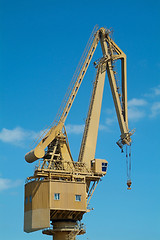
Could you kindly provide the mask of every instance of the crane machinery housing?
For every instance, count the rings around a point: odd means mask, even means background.
[[[121,133],[120,139],[117,143],[121,149],[125,145],[131,145],[131,136],[134,132],[129,130],[128,126],[127,103],[126,59],[126,55],[124,53],[110,37],[110,31],[105,28],[99,28],[96,26],[93,31],[72,80],[55,120],[49,129],[42,135],[37,144],[30,152],[25,155],[25,159],[29,164],[39,159],[39,163],[34,172],[33,176],[28,177],[25,186],[24,219],[24,231],[28,233],[42,229],[44,234],[52,235],[54,240],[64,240],[75,239],[76,235],[84,234],[85,230],[83,226],[80,222],[84,214],[90,211],[88,205],[97,185],[102,177],[106,175],[108,162],[104,159],[95,159],[95,154],[101,107],[105,77],[107,71],[107,73]],[[102,58],[94,63],[97,70],[96,77],[94,84],[87,117],[86,119],[84,131],[78,159],[78,161],[73,160],[68,141],[66,130],[64,125],[72,105],[77,94],[93,55],[99,42],[102,50]],[[116,80],[116,74],[114,66],[116,60],[121,60],[121,89]],[[131,182],[129,178],[128,185],[130,189]]]

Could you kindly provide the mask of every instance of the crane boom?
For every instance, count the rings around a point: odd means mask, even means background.
[[[97,31],[94,38],[93,43],[92,43],[85,60],[78,76],[76,82],[70,95],[63,112],[59,121],[64,123],[67,117],[74,100],[77,94],[84,77],[90,63],[97,46],[99,41],[99,32]]]
[[[78,76],[71,93],[66,104],[62,114],[59,121],[57,125],[52,127],[46,134],[44,137],[35,148],[35,149],[26,154],[25,157],[26,161],[31,163],[38,159],[43,157],[45,154],[45,148],[53,141],[55,137],[62,129],[64,124],[72,105],[75,98],[77,94],[83,79],[90,63],[97,46],[99,41],[99,29],[96,33],[92,43],[89,50],[82,67],[80,71]]]
[[[94,35],[92,42],[90,43],[90,47],[86,55],[85,59],[77,77],[75,83],[69,96],[59,120],[46,134],[34,149],[25,155],[26,161],[31,163],[40,158],[43,158],[45,154],[45,150],[49,145],[61,132],[72,105],[77,94],[86,72],[90,63],[99,41],[100,40],[103,56],[101,60],[101,64],[105,69],[101,75],[98,71],[98,78],[102,78],[102,74],[105,79],[105,71],[107,71],[108,76],[111,89],[116,111],[119,124],[121,132],[121,139],[117,143],[121,148],[125,144],[130,145],[131,139],[130,137],[131,135],[128,128],[127,105],[126,79],[126,56],[110,37],[108,31],[104,28],[100,28]],[[113,66],[113,62],[118,59],[122,59],[122,103],[120,102],[120,98],[116,82],[115,77]],[[96,146],[98,127],[99,123],[100,111],[94,121],[93,120],[94,125],[97,124],[97,126],[94,131],[95,135],[94,137],[88,137],[89,141],[84,143],[85,136],[83,139],[82,145],[92,145],[91,150],[92,154],[90,155],[94,156]],[[86,160],[82,160],[82,151],[84,155],[84,146],[82,146],[80,151],[79,160],[81,162],[87,162],[92,159]],[[102,96],[103,90],[102,90],[96,101],[92,101],[92,103],[99,101],[101,107]],[[87,124],[84,134],[86,136],[88,131],[88,126]],[[89,127],[92,129],[94,127]],[[93,109],[93,105],[91,108]]]

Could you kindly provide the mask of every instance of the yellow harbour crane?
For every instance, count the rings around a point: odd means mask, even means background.
[[[106,175],[108,162],[104,159],[95,159],[95,154],[101,107],[105,77],[107,71],[107,73],[121,133],[120,139],[117,143],[121,150],[125,144],[131,146],[131,136],[134,131],[129,131],[128,125],[127,104],[126,58],[126,56],[123,52],[110,37],[110,31],[105,28],[99,28],[96,26],[93,31],[72,80],[55,120],[49,129],[42,135],[34,149],[25,155],[25,159],[29,164],[39,159],[39,164],[36,168],[33,176],[28,177],[25,186],[24,221],[24,231],[28,233],[42,229],[43,234],[52,235],[54,240],[64,240],[75,239],[77,235],[85,234],[84,226],[80,223],[84,214],[90,211],[88,205],[97,185],[102,177]],[[73,160],[68,141],[66,130],[64,125],[70,110],[95,51],[99,41],[102,49],[102,58],[94,63],[97,70],[96,78],[94,84],[84,131],[78,159],[78,161]],[[116,60],[121,60],[121,89],[116,81],[116,74],[114,66]],[[130,190],[131,182],[128,178],[128,187]]]

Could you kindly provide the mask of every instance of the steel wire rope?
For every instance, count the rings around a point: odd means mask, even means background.
[[[43,139],[44,135],[53,127],[57,124],[64,109],[66,105],[67,100],[69,97],[71,93],[75,83],[77,79],[78,74],[79,74],[82,67],[85,59],[89,51],[91,45],[93,41],[95,35],[98,29],[98,25],[95,25],[95,26],[91,34],[86,46],[78,64],[68,88],[59,108],[55,118],[53,122],[48,126],[42,130],[39,137],[34,140],[30,146],[30,148],[33,148],[39,141]]]
[[[75,71],[71,81],[64,97],[61,104],[56,116],[55,120],[52,124],[56,121],[57,123],[65,107],[67,100],[69,97],[73,89],[75,83],[82,67],[85,59],[87,55],[91,45],[93,41],[94,35],[96,32],[98,28],[97,24],[94,28],[88,41],[84,51],[79,62],[77,67]]]
[[[130,143],[129,150],[129,177],[131,180],[131,145]]]
[[[129,176],[128,165],[128,147],[126,145],[126,162],[127,176],[127,180],[129,180]]]
[[[131,143],[128,147],[127,145],[126,148],[126,161],[127,175],[127,180],[131,180]],[[128,148],[129,147],[129,151],[128,153]]]

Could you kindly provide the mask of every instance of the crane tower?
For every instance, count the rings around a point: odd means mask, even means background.
[[[24,231],[28,233],[42,229],[43,234],[52,235],[54,240],[64,240],[75,239],[77,235],[84,234],[85,230],[83,224],[80,223],[84,214],[90,211],[88,205],[97,185],[102,177],[106,175],[108,162],[104,159],[95,159],[95,154],[101,107],[105,77],[107,72],[121,133],[120,139],[117,143],[120,148],[123,148],[123,145],[130,145],[133,132],[128,130],[127,101],[126,64],[126,56],[113,40],[110,36],[110,31],[104,28],[99,29],[95,27],[87,44],[86,48],[74,75],[69,88],[66,94],[55,120],[51,126],[41,137],[32,151],[25,155],[25,159],[29,164],[39,159],[39,163],[34,172],[33,176],[28,177],[25,186],[24,221]],[[91,98],[80,150],[78,161],[73,160],[68,141],[66,130],[64,124],[81,84],[96,48],[100,41],[102,52],[102,58],[94,63],[97,70],[96,79],[95,79]],[[121,91],[116,79],[116,74],[114,66],[116,60],[121,60]]]

